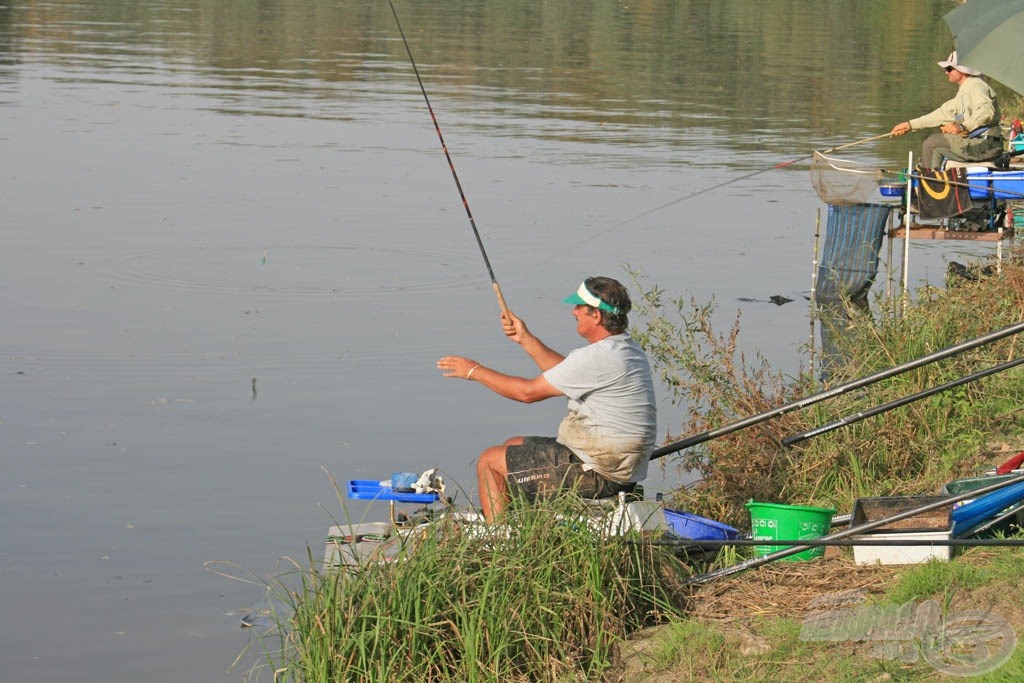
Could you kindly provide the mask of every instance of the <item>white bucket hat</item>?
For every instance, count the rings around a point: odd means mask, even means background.
[[[982,75],[982,72],[967,66],[958,64],[957,52],[953,51],[948,56],[947,60],[936,62],[941,68],[946,69],[952,68],[970,76],[978,76]]]

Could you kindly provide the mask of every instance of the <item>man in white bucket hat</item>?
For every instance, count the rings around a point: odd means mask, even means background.
[[[957,52],[953,51],[946,60],[936,62],[946,71],[948,81],[959,86],[956,95],[933,111],[920,117],[896,124],[891,131],[891,135],[898,136],[914,130],[926,128],[940,127],[940,131],[929,136],[923,144],[920,165],[930,168],[942,168],[943,158],[966,162],[992,160],[1003,152],[1003,143],[999,124],[1000,114],[996,96],[990,86],[981,78],[981,72],[958,62]]]
[[[506,336],[520,345],[542,372],[533,378],[508,375],[461,356],[445,356],[436,363],[446,377],[476,381],[501,396],[526,403],[562,396],[568,398],[568,413],[559,426],[557,437],[518,436],[485,450],[478,459],[477,472],[482,512],[489,523],[501,515],[513,493],[532,501],[568,490],[587,499],[599,499],[634,490],[635,484],[645,478],[656,438],[656,405],[650,366],[643,348],[626,333],[631,301],[625,286],[609,277],[588,277],[563,302],[571,304],[577,333],[590,343],[564,356],[544,344],[513,314],[501,317]]]

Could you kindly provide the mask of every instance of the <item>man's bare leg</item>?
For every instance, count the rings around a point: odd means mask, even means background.
[[[479,456],[477,467],[478,485],[480,493],[481,508],[487,522],[492,523],[502,514],[510,498],[510,494],[507,481],[508,471],[506,456],[507,446],[523,444],[523,437],[511,437],[503,445],[490,447]]]

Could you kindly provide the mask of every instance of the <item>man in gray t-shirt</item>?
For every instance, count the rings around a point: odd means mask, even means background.
[[[513,490],[533,500],[568,488],[585,498],[600,498],[631,490],[645,476],[656,436],[656,407],[650,365],[642,348],[626,334],[631,301],[625,288],[614,279],[603,277],[587,278],[564,302],[572,304],[578,334],[591,343],[564,356],[546,346],[528,330],[525,324],[511,313],[502,319],[506,336],[521,345],[542,372],[532,379],[507,375],[460,356],[444,356],[437,364],[446,376],[478,381],[498,394],[527,404],[557,396],[567,396],[569,412],[559,426],[557,437],[513,437],[482,452],[477,467],[482,511],[491,522],[504,510]]]

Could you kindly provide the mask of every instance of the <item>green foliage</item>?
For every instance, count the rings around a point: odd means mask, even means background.
[[[695,620],[682,620],[667,625],[656,632],[656,639],[645,652],[645,663],[648,669],[656,671],[671,670],[682,672],[680,680],[720,680],[719,675],[724,672],[735,669],[738,664],[735,645],[719,630]]]
[[[981,585],[987,575],[971,563],[932,560],[923,564],[910,567],[900,575],[898,582],[887,591],[886,596],[889,601],[898,604],[929,599],[936,599],[943,604],[949,596],[958,590],[970,589]]]
[[[801,638],[801,622],[790,619],[778,619],[756,624],[756,631],[744,629],[736,630],[724,625],[708,624],[693,620],[674,623],[656,632],[656,640],[645,652],[648,671],[652,673],[652,680],[668,680],[666,673],[671,672],[671,680],[731,683],[759,683],[763,681],[817,682],[823,680],[852,683],[867,680],[907,680],[908,667],[902,663],[875,659],[864,655],[863,649],[850,642],[840,643],[808,641]]]
[[[586,525],[587,511],[580,501],[567,498],[540,505],[511,508],[505,524],[493,527],[472,526],[444,520],[412,529],[405,537],[397,562],[369,562],[350,571],[320,571],[314,566],[300,575],[301,589],[293,593],[292,616],[284,627],[288,634],[279,669],[293,680],[305,683],[362,680],[387,681],[460,681],[473,682],[590,680],[609,667],[615,657],[617,645],[625,635],[681,612],[681,580],[689,573],[674,556],[639,539],[603,539]]]
[[[1017,357],[1024,341],[1012,336],[864,387],[713,440],[672,458],[677,466],[696,475],[698,485],[674,493],[669,503],[741,527],[750,522],[742,503],[750,499],[781,503],[829,505],[848,512],[858,497],[934,493],[945,483],[993,465],[1024,442],[1021,371],[1019,367],[935,394],[783,448],[782,439],[912,395]],[[689,410],[673,441],[788,404],[821,390],[809,372],[787,380],[760,358],[751,368],[740,349],[738,317],[726,334],[717,333],[710,322],[715,306],[672,297],[633,274],[638,310],[648,326],[637,334],[673,401]],[[1024,307],[1024,270],[1019,263],[1004,261],[1003,274],[939,290],[927,288],[917,293],[917,301],[896,317],[897,302],[877,302],[878,318],[852,310],[849,324],[839,335],[829,386],[838,386],[992,332],[1021,320]]]
[[[740,320],[738,315],[727,333],[717,333],[712,326],[713,303],[701,304],[683,297],[670,298],[657,286],[647,288],[634,272],[634,311],[647,322],[646,327],[635,326],[633,335],[644,347],[661,382],[667,389],[674,404],[688,407],[687,419],[682,428],[683,433],[698,433],[720,426],[736,417],[760,413],[789,400],[793,395],[791,385],[781,374],[774,372],[762,357],[751,368],[739,344]],[[746,517],[742,506],[750,498],[770,501],[784,484],[779,477],[784,471],[775,461],[779,454],[777,427],[788,423],[783,417],[774,427],[749,429],[740,434],[728,435],[671,457],[680,468],[695,473],[702,482],[700,500],[697,504],[688,491],[676,491],[669,503],[733,524]],[[729,448],[735,457],[719,458],[723,448]]]

